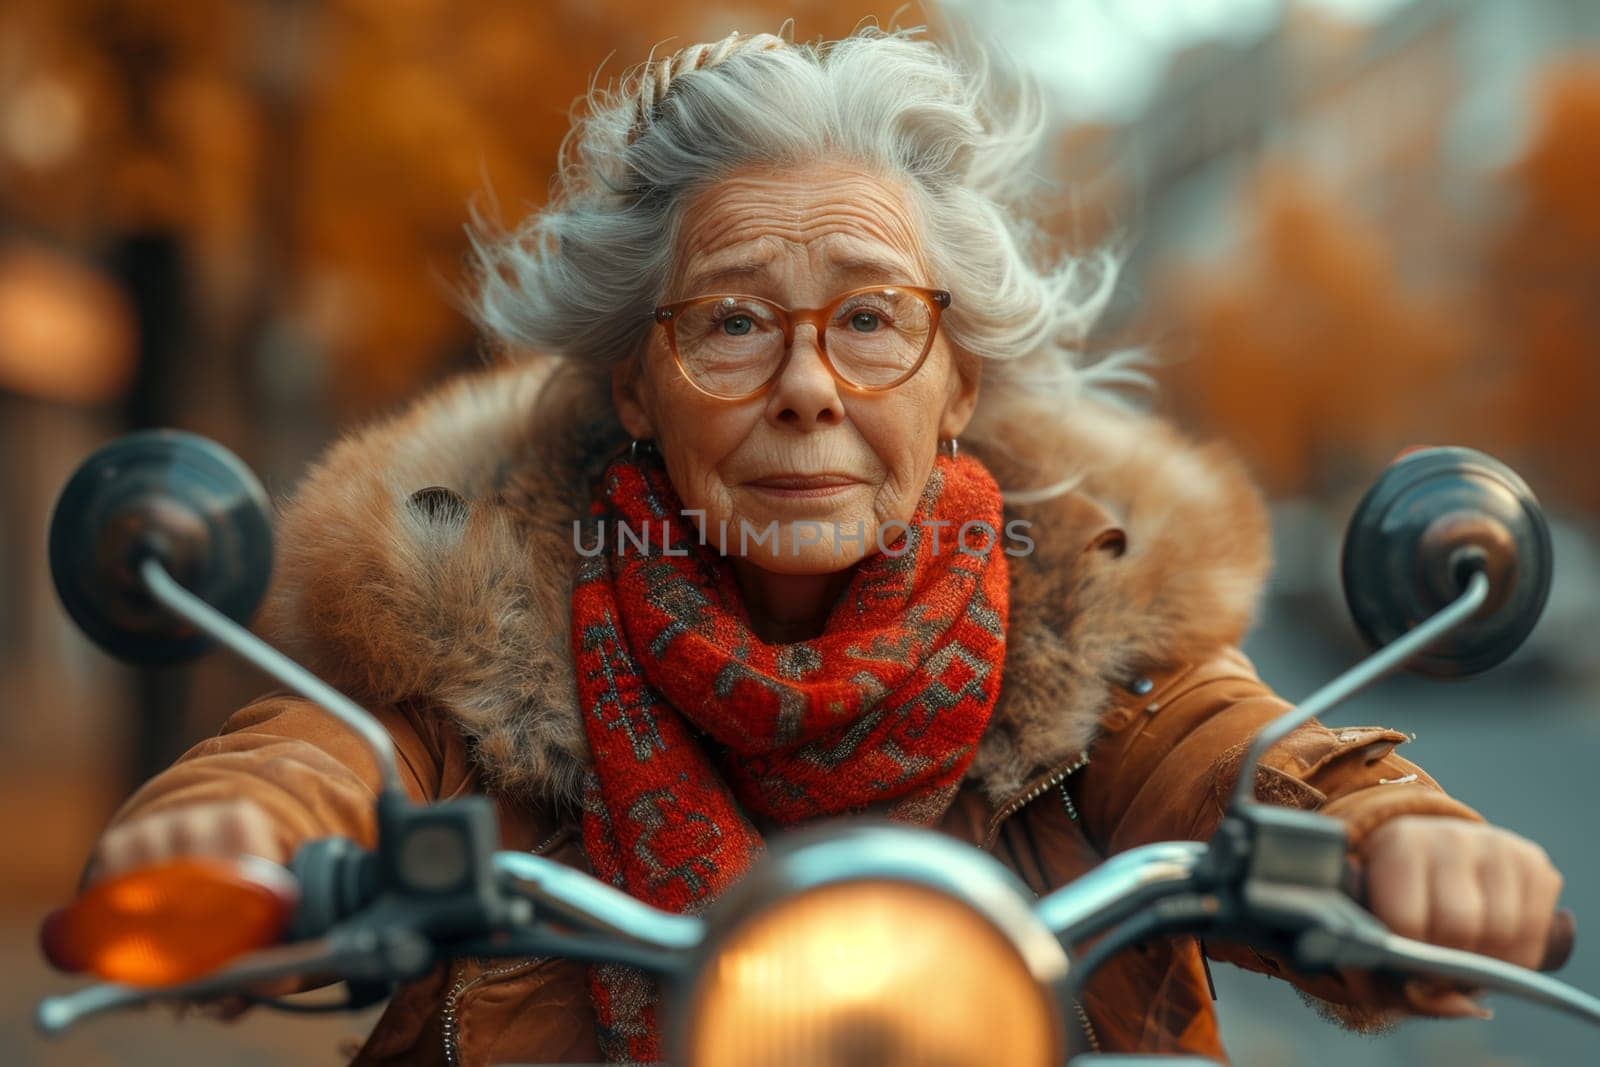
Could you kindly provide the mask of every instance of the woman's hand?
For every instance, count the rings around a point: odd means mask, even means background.
[[[90,862],[86,884],[134,869],[183,857],[204,856],[227,858],[253,854],[281,864],[287,861],[269,818],[254,804],[241,800],[194,805],[133,819],[107,832],[101,839]]]
[[[1369,909],[1398,935],[1487,955],[1533,969],[1541,962],[1563,879],[1540,846],[1508,830],[1449,816],[1399,816],[1372,830],[1358,851],[1365,865]],[[1406,996],[1415,1010],[1431,1015],[1487,1017],[1488,1013],[1463,991],[1436,983],[1413,981],[1406,983]]]

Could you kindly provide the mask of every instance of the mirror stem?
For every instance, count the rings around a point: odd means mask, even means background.
[[[401,793],[393,740],[371,714],[179,584],[153,556],[140,561],[139,574],[147,591],[158,603],[279,682],[334,715],[365,741],[377,761],[385,790]]]
[[[1229,807],[1237,807],[1253,800],[1256,772],[1261,759],[1271,747],[1306,722],[1338,705],[1399,667],[1408,659],[1474,616],[1489,597],[1490,581],[1481,569],[1473,569],[1463,593],[1453,602],[1424,622],[1346,671],[1261,730],[1252,743],[1241,766]]]

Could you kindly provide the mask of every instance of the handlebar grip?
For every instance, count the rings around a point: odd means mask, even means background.
[[[1552,972],[1560,970],[1568,962],[1575,947],[1576,933],[1576,918],[1571,909],[1562,906],[1553,913],[1542,958],[1537,968],[1540,972]],[[1365,908],[1369,906],[1364,866],[1352,857],[1347,857],[1344,881],[1344,891]]]
[[[1575,947],[1576,933],[1576,917],[1572,910],[1562,906],[1554,913],[1545,948],[1545,953],[1538,968],[1542,971],[1557,971],[1566,965]]]
[[[39,948],[46,961],[56,970],[66,973],[81,973],[86,966],[81,949],[75,949],[66,933],[69,922],[69,906],[54,908],[43,920],[37,932]]]
[[[337,923],[369,905],[379,894],[379,877],[376,854],[363,849],[345,838],[331,837],[310,840],[302,844],[292,859],[289,868],[300,886],[300,898],[288,932],[290,940],[307,940],[324,935]]]

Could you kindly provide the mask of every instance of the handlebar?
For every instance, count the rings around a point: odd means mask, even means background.
[[[549,913],[590,932],[624,939],[639,946],[669,953],[686,951],[698,945],[704,935],[704,922],[699,917],[663,911],[575,869],[531,853],[503,851],[494,854],[494,867],[504,884]]]
[[[1093,870],[1041,899],[1035,906],[1035,913],[1068,947],[1081,942],[1119,924],[1154,903],[1197,888],[1196,869],[1209,851],[1202,842],[1165,842],[1140,847],[1115,855]]]
[[[1233,813],[1211,843],[1167,841],[1119,854],[1078,880],[1035,902],[1033,915],[1068,947],[1101,936],[1093,950],[1076,958],[1075,979],[1082,983],[1110,954],[1145,936],[1185,932],[1258,942],[1280,952],[1297,971],[1348,968],[1436,977],[1521,996],[1600,1024],[1600,1001],[1544,975],[1497,960],[1396,936],[1356,902],[1363,888],[1355,866],[1340,867],[1345,884],[1296,883],[1282,863],[1257,862],[1283,846],[1273,834],[1300,832],[1299,845],[1332,840],[1333,820],[1298,812],[1269,812],[1254,830],[1255,853],[1236,847],[1240,832],[1250,832],[1249,812]],[[439,957],[461,955],[558,955],[633,964],[666,973],[683,967],[707,936],[702,918],[661,911],[572,868],[529,853],[500,851],[492,855],[492,872],[502,905],[485,924],[444,935],[428,921],[425,904],[378,895],[314,939],[267,948],[193,982],[153,989],[102,983],[41,1002],[36,1016],[40,1030],[53,1035],[94,1014],[153,1000],[205,999],[278,978],[318,975],[354,981],[387,983],[421,973]],[[1544,966],[1558,967],[1572,948],[1572,914],[1559,911]],[[1323,869],[1325,865],[1307,860],[1303,870]]]
[[[1511,993],[1600,1025],[1600,1000],[1550,977],[1502,960],[1400,937],[1364,908],[1365,886],[1358,866],[1346,859],[1324,880],[1312,872],[1328,868],[1315,854],[1343,848],[1343,831],[1334,820],[1302,812],[1275,811],[1248,804],[1228,816],[1210,844],[1172,843],[1142,847],[1117,855],[1085,877],[1042,899],[1035,908],[1069,948],[1102,934],[1103,938],[1075,958],[1074,981],[1080,988],[1101,964],[1123,949],[1150,936],[1189,933],[1250,942],[1281,952],[1291,969],[1308,972],[1345,968],[1392,974],[1440,978],[1467,986]],[[1556,970],[1566,962],[1575,943],[1575,919],[1568,909],[1556,911],[1540,970]],[[1305,878],[1293,877],[1296,865],[1279,862],[1292,854]],[[1080,884],[1086,895],[1072,899]]]

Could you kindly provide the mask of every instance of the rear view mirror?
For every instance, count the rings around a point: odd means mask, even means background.
[[[1459,446],[1410,450],[1390,465],[1362,498],[1347,527],[1341,561],[1342,581],[1347,604],[1363,637],[1373,646],[1385,646],[1460,597],[1473,570],[1481,570],[1491,582],[1487,599],[1472,618],[1406,662],[1409,669],[1435,677],[1457,677],[1482,672],[1501,662],[1519,647],[1536,624],[1548,598],[1554,565],[1547,522],[1531,490],[1511,468],[1483,453]]]
[[[272,547],[268,497],[248,467],[224,447],[192,433],[163,430],[136,433],[114,440],[88,457],[71,476],[56,502],[49,533],[49,560],[56,591],[72,619],[100,648],[126,661],[154,665],[178,663],[196,657],[208,647],[208,639],[153,600],[139,575],[140,562],[153,558],[182,586],[235,621],[245,623],[258,607],[271,577]]]

